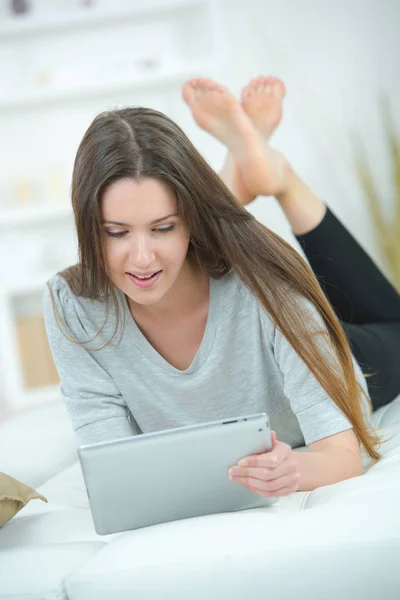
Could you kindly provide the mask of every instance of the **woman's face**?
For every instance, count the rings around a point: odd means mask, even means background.
[[[186,259],[189,241],[188,233],[178,214],[177,203],[174,192],[165,184],[149,177],[138,182],[132,179],[123,179],[112,184],[104,193],[101,206],[103,226],[106,236],[106,261],[107,271],[113,283],[125,293],[133,302],[143,305],[150,305],[159,302],[168,292],[177,280]]]

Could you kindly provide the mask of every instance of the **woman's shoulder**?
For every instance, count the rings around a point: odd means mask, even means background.
[[[71,305],[87,306],[94,310],[103,310],[103,306],[107,304],[105,300],[95,298],[82,294],[82,285],[79,265],[73,265],[54,275],[47,281],[47,291],[60,306]]]
[[[79,293],[77,287],[68,275],[72,275],[70,271],[66,270],[53,275],[47,282],[46,288],[43,298],[43,312],[47,326],[50,327],[60,320],[80,339],[85,334],[98,331],[106,325],[105,329],[112,328],[118,320],[116,316],[117,315],[116,308],[113,302],[108,302],[98,299],[85,297]]]
[[[67,281],[61,272],[55,274],[46,282],[46,286],[48,290],[58,297],[62,297],[64,299],[70,298],[75,296],[74,295],[67,282]]]
[[[317,309],[309,300],[302,296],[297,291],[286,284],[282,283],[279,295],[272,293],[268,286],[261,283],[261,286],[264,290],[266,298],[270,303],[271,308],[269,310],[260,299],[254,290],[250,289],[235,272],[230,272],[222,278],[221,285],[223,292],[223,298],[230,302],[229,298],[235,298],[249,317],[252,312],[257,313],[258,317],[269,336],[275,336],[278,332],[277,326],[272,312],[280,313],[285,312],[289,319],[297,314],[312,331],[317,330],[319,331],[324,328],[323,320]]]
[[[242,295],[247,296],[250,298],[255,298],[254,294],[250,290],[235,271],[231,270],[220,278],[216,280],[216,284],[224,295],[233,296]]]
[[[73,281],[73,276],[77,274],[77,265],[55,274],[47,281],[44,296],[44,300],[45,304],[51,303],[54,307],[54,303],[59,308],[64,309],[81,304],[85,304],[86,302],[90,302],[90,298],[84,298],[75,290],[73,290],[70,282]]]
[[[218,294],[220,306],[224,315],[229,319],[233,315],[234,319],[245,322],[249,325],[254,319],[258,322],[260,318],[262,306],[260,301],[256,294],[250,289],[237,273],[232,270],[216,282],[219,288]]]

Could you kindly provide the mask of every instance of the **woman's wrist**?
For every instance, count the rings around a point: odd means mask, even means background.
[[[297,175],[293,170],[288,176],[287,184],[284,191],[278,195],[276,197],[295,235],[304,235],[317,227],[323,219],[327,210],[326,206]]]

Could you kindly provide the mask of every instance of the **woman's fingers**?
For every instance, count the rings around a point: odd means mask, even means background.
[[[278,492],[282,495],[282,490],[288,489],[290,494],[298,489],[299,478],[295,475],[286,475],[270,481],[264,481],[250,477],[241,478],[235,479],[235,482],[239,483],[252,490],[256,490],[266,496],[273,495]]]
[[[294,474],[297,470],[297,465],[290,454],[290,456],[275,468],[259,467],[234,467],[230,469],[229,473],[235,481],[237,477],[249,477],[266,481],[270,481],[281,477],[285,475],[289,475]]]
[[[283,442],[276,441],[271,451],[255,455],[251,455],[244,458],[239,461],[239,466],[273,468],[277,466],[287,458],[292,451],[291,446]]]
[[[239,483],[255,493],[270,497],[287,495],[298,490],[299,486],[300,476],[297,463],[290,445],[276,440],[276,436],[272,434],[272,439],[273,447],[271,451],[246,457],[238,462],[240,463],[232,467],[229,471],[229,475],[232,481]]]

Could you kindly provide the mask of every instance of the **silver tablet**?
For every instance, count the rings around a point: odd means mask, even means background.
[[[95,529],[98,534],[109,534],[181,519],[223,512],[235,511],[269,505],[276,502],[276,498],[267,498],[251,492],[243,486],[229,479],[228,470],[242,458],[251,454],[266,452],[271,449],[271,439],[268,418],[265,413],[251,415],[135,436],[113,441],[81,446],[78,451],[89,499]]]

